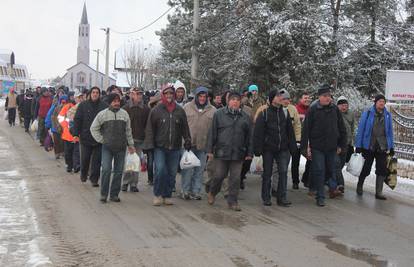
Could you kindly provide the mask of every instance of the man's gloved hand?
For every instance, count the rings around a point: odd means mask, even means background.
[[[184,144],[184,148],[186,151],[190,151],[191,149],[191,142],[185,142]]]
[[[362,148],[359,147],[355,149],[355,153],[359,153],[357,154],[362,153]]]

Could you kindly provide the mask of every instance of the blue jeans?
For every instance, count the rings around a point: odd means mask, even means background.
[[[262,177],[262,193],[261,195],[264,202],[271,200],[272,180],[273,168],[273,162],[276,161],[277,166],[278,170],[277,193],[277,200],[279,201],[286,200],[287,192],[287,175],[290,158],[290,154],[288,150],[276,152],[266,151],[262,154],[263,160],[263,167],[264,169]]]
[[[202,166],[189,169],[186,169],[181,171],[182,179],[182,192],[185,193],[192,193],[196,195],[200,195],[203,181],[203,175],[206,164],[207,157],[207,153],[203,151],[197,150],[192,150],[192,151],[197,157],[200,161]]]
[[[311,168],[312,174],[312,178],[311,176],[313,188],[317,191],[316,198],[319,199],[325,199],[325,187],[324,189],[325,181],[325,175],[327,174],[329,178],[329,189],[335,189],[337,185],[336,182],[336,150],[331,151],[327,152],[319,151],[321,150],[312,149],[311,154],[312,152],[312,164]]]
[[[161,148],[154,148],[154,158],[155,172],[154,181],[153,192],[156,197],[171,198],[173,189],[175,185],[175,179],[177,172],[178,166],[180,159],[180,149],[172,150]]]
[[[101,175],[101,196],[106,197],[108,196],[111,173],[113,173],[113,175],[110,192],[110,198],[118,197],[120,191],[124,166],[124,162],[126,153],[126,149],[119,152],[114,152],[104,145],[102,145],[102,159],[101,164],[102,168]],[[112,160],[113,162],[113,171],[112,168]]]

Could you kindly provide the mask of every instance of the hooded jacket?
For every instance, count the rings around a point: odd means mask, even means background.
[[[184,90],[184,94],[182,102],[177,102],[176,100],[177,105],[181,105],[179,106],[184,107],[184,105],[188,102],[187,97],[187,91],[185,85],[181,81],[178,80],[174,83],[174,87],[176,91],[179,88],[183,88]]]
[[[149,107],[147,106],[142,102],[142,105],[134,105],[132,101],[133,100],[129,100],[127,104],[123,107],[124,111],[125,109],[129,115],[131,121],[131,125],[132,133],[134,141],[136,141],[143,142],[145,138],[145,129],[150,111]]]

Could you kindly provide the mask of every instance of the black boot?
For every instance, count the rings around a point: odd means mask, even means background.
[[[360,177],[358,181],[357,187],[356,191],[358,196],[362,196],[363,194],[363,188],[364,178],[362,178]]]
[[[121,189],[124,193],[125,192],[128,190],[128,184],[124,184],[124,186],[123,184]]]
[[[375,195],[376,199],[382,200],[386,200],[387,199],[383,194],[383,186],[385,178],[385,176],[381,176],[377,175],[376,180],[376,193]]]

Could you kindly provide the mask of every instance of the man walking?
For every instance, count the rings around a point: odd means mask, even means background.
[[[46,136],[46,131],[45,120],[47,116],[48,112],[52,105],[53,100],[51,96],[51,94],[46,88],[42,88],[41,95],[38,100],[35,113],[38,120],[38,130],[40,145],[43,146],[44,140]]]
[[[220,191],[223,180],[229,175],[227,202],[229,208],[235,211],[241,211],[238,201],[238,195],[240,187],[240,175],[242,166],[244,160],[251,160],[253,155],[252,150],[252,124],[250,116],[241,110],[241,97],[239,93],[235,92],[230,92],[228,96],[227,107],[220,109],[214,114],[211,128],[209,132],[207,151],[208,151],[210,161],[214,156],[215,164],[215,174],[209,185],[208,202],[211,206],[215,201],[215,197]]]
[[[139,88],[133,88],[130,92],[130,98],[126,105],[122,108],[130,115],[132,134],[134,142],[134,146],[138,154],[141,155],[145,138],[145,129],[149,114],[150,110],[148,106],[144,105],[143,98],[143,90]],[[139,192],[138,187],[139,172],[128,172],[124,174],[123,184],[122,187],[122,191],[127,191],[129,186],[131,192]]]
[[[256,156],[263,156],[263,166],[264,170],[262,178],[262,201],[265,206],[272,206],[271,198],[273,165],[276,162],[278,173],[276,197],[277,197],[277,205],[285,207],[292,205],[287,199],[287,174],[290,157],[290,151],[296,150],[296,142],[291,118],[288,111],[285,112],[282,105],[283,98],[287,97],[286,91],[282,94],[274,90],[269,93],[269,106],[260,113],[256,120],[254,132],[254,152]]]
[[[204,87],[198,87],[195,91],[195,98],[184,106],[184,110],[186,114],[192,139],[192,143],[191,150],[201,162],[201,166],[189,169],[181,170],[182,178],[182,198],[186,200],[192,199],[201,200],[201,191],[203,180],[203,175],[207,160],[207,153],[206,149],[208,132],[212,123],[213,116],[216,110],[208,101],[208,89]]]
[[[316,198],[318,206],[325,206],[325,194],[324,185],[326,172],[330,178],[329,183],[330,193],[335,193],[336,187],[336,172],[335,159],[337,154],[340,154],[346,145],[346,129],[341,115],[336,105],[332,104],[332,99],[331,94],[332,86],[325,84],[319,87],[318,91],[319,99],[310,108],[305,119],[302,134],[301,149],[303,154],[310,160],[312,160],[312,184],[317,192]]]
[[[80,142],[81,160],[81,169],[80,178],[82,182],[86,182],[88,178],[88,174],[91,182],[94,187],[99,186],[98,182],[100,177],[101,167],[101,155],[102,147],[100,143],[96,142],[91,133],[90,128],[95,118],[100,111],[106,109],[107,105],[100,99],[101,93],[100,89],[97,87],[92,87],[88,93],[87,100],[79,104],[74,119],[74,124],[71,130],[75,142],[78,138]]]
[[[114,202],[120,202],[119,194],[121,187],[125,156],[127,145],[129,154],[135,153],[134,143],[132,135],[130,119],[128,114],[125,110],[121,109],[121,98],[118,94],[112,93],[106,97],[111,106],[98,113],[91,126],[90,130],[93,137],[98,143],[102,144],[102,161],[101,190],[101,196],[100,200],[102,203],[106,203],[109,193],[109,199]],[[111,173],[113,173],[111,188],[109,189],[111,177]]]
[[[175,91],[173,85],[167,84],[163,89],[161,93],[161,103],[151,110],[146,127],[145,140],[145,149],[154,149],[154,158],[155,168],[154,185],[153,189],[154,195],[153,206],[159,206],[163,204],[168,205],[174,204],[171,200],[173,188],[175,187],[175,179],[180,159],[180,151],[182,147],[182,141],[184,138],[184,147],[187,151],[191,149],[191,137],[186,115],[183,109],[175,102]]]

